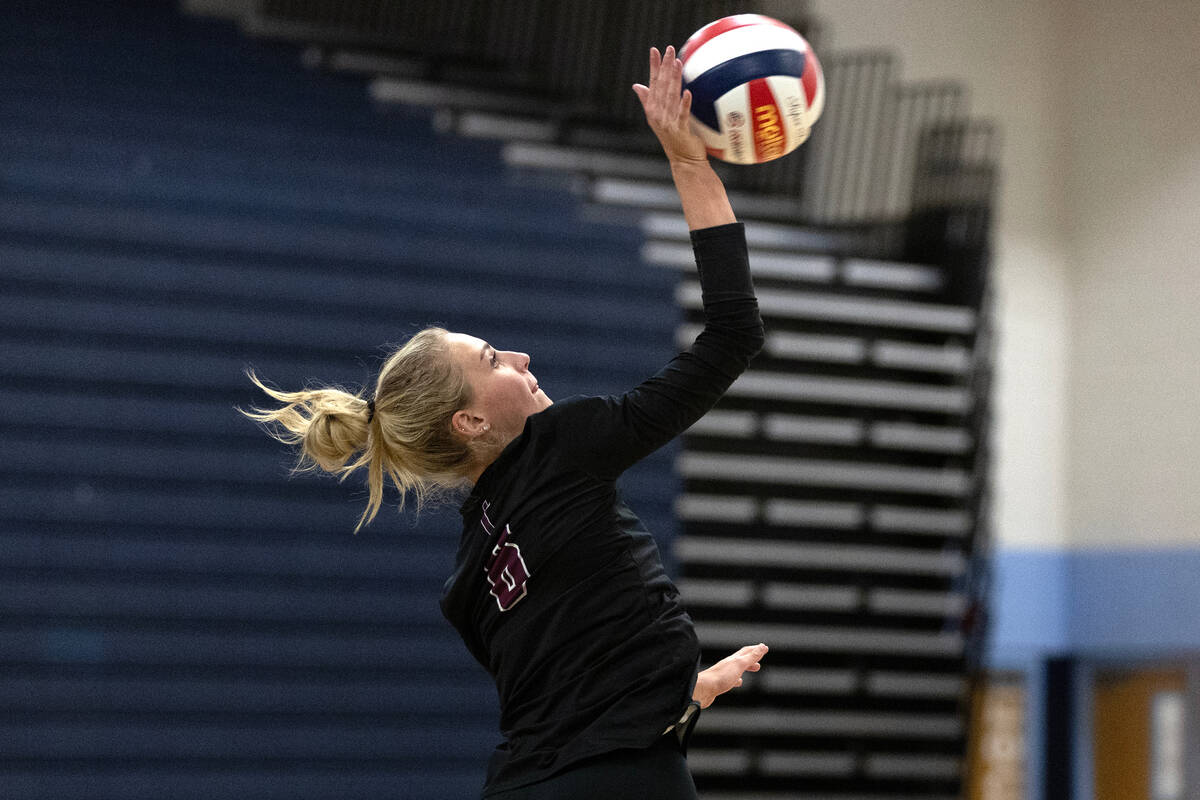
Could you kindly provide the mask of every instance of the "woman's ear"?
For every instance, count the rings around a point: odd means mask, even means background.
[[[464,409],[454,413],[451,420],[452,430],[456,433],[470,438],[474,438],[490,430],[490,425],[483,418]]]

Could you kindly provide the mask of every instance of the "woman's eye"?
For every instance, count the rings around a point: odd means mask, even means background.
[[[498,360],[497,355],[494,350],[491,357],[491,364],[493,368],[498,367]]]

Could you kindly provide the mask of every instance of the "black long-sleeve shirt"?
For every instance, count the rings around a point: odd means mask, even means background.
[[[542,780],[581,759],[616,749],[648,747],[677,719],[690,700],[697,674],[699,647],[692,624],[664,570],[654,539],[619,498],[614,482],[623,471],[688,428],[715,404],[763,344],[762,325],[750,277],[743,226],[736,223],[692,232],[692,240],[700,275],[706,324],[689,351],[678,355],[654,376],[620,397],[572,397],[528,418],[524,430],[483,473],[462,508],[464,524],[454,572],[445,585],[441,608],[471,652],[494,678],[499,693],[502,731],[506,739],[490,762],[485,794]]]

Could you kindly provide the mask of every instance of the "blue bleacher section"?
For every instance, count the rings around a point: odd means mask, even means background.
[[[552,397],[620,391],[656,370],[673,352],[675,274],[641,264],[637,229],[580,220],[577,200],[560,178],[507,175],[496,145],[435,135],[421,113],[381,113],[368,105],[362,83],[303,71],[293,49],[246,40],[231,25],[183,17],[164,2],[10,4],[0,44],[0,528],[0,793],[6,798],[460,798],[477,794],[487,754],[499,739],[493,688],[440,616],[436,603],[458,539],[454,507],[399,517],[389,509],[357,537],[351,533],[366,494],[360,482],[289,476],[290,457],[233,409],[259,401],[242,371],[248,364],[283,388],[313,380],[357,387],[371,380],[388,344],[435,322],[532,354],[532,369]],[[626,497],[665,545],[673,533],[671,451],[663,451],[625,477]]]

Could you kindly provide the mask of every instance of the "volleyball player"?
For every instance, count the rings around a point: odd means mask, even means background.
[[[700,270],[705,324],[692,346],[639,386],[617,397],[574,397],[554,405],[538,385],[526,354],[505,350],[466,334],[426,328],[387,359],[369,399],[333,389],[281,393],[251,379],[282,406],[249,412],[282,441],[301,446],[303,462],[341,476],[365,468],[370,497],[359,526],[375,518],[386,477],[420,502],[448,487],[469,487],[455,569],[445,584],[441,609],[497,685],[505,741],[490,760],[483,796],[497,800],[696,798],[683,750],[699,709],[741,683],[744,671],[757,671],[767,646],[752,645],[697,673],[700,650],[693,626],[664,570],[652,537],[618,496],[614,482],[623,471],[682,432],[709,410],[762,346],[763,330],[750,277],[744,235],[701,141],[689,128],[690,93],[680,93],[682,65],[670,46],[663,55],[651,48],[649,84],[633,86],[670,165]]]

